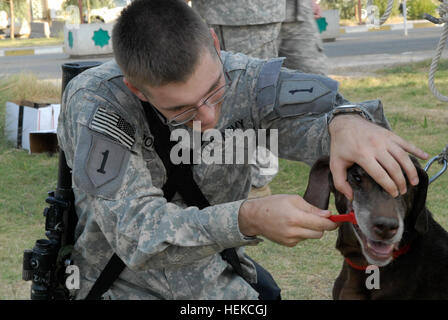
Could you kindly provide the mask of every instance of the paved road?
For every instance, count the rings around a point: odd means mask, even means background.
[[[23,72],[31,72],[37,74],[40,79],[62,79],[62,72],[61,67],[64,63],[68,63],[76,61],[89,60],[99,61],[103,62],[111,59],[111,57],[104,58],[104,57],[99,58],[97,57],[85,59],[70,59],[68,55],[63,53],[61,54],[49,54],[30,56],[10,56],[0,57],[0,78],[5,75]]]
[[[390,31],[346,33],[341,35],[335,42],[324,43],[324,50],[329,58],[330,74],[339,73],[343,70],[361,67],[371,69],[389,64],[410,62],[432,57],[438,42],[442,28],[434,28],[409,29],[409,36],[405,37],[402,30]],[[61,65],[68,62],[79,61],[81,59],[71,59],[65,54],[49,54],[45,55],[12,57],[0,57],[0,77],[8,74],[22,72],[32,72],[37,74],[40,79],[61,79]],[[84,60],[107,61],[111,57],[91,58]],[[448,57],[448,50],[445,51]]]
[[[403,30],[385,31],[349,33],[342,35],[334,42],[328,42],[324,43],[324,49],[327,56],[331,58],[336,57],[342,57],[377,54],[399,54],[412,52],[433,51],[438,44],[442,29],[438,27],[426,28],[408,30],[408,36],[405,38]]]
[[[341,36],[334,42],[329,42],[324,44],[324,50],[328,57],[330,69],[329,74],[344,74],[353,75],[357,73],[364,74],[373,71],[378,68],[383,68],[395,64],[414,62],[433,58],[443,28],[438,27],[428,28],[412,29],[408,30],[408,36],[405,38],[403,30],[370,32],[365,32],[345,34]],[[444,50],[442,57],[448,59],[448,50]]]

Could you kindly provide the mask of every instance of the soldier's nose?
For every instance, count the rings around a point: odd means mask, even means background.
[[[215,111],[215,107],[210,107],[207,105],[202,105],[198,110],[198,112],[195,120],[200,121],[204,124],[202,125],[207,125],[214,122],[216,117]]]

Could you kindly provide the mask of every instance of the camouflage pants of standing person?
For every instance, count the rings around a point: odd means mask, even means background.
[[[218,36],[222,50],[228,51],[239,52],[261,59],[265,59],[277,57],[278,53],[278,38],[280,35],[281,23],[270,23],[272,24],[237,26],[210,25]],[[268,185],[276,175],[278,171],[278,160],[271,152],[267,157],[263,149],[258,154],[254,154],[256,164],[252,165],[251,172],[252,188],[248,198],[260,197],[271,195],[270,189]]]
[[[282,66],[292,69],[299,70],[303,72],[326,75],[327,71],[327,58],[323,51],[323,46],[311,6],[311,0],[299,1],[298,17],[295,21],[283,22],[281,28],[279,40],[279,56],[286,58]]]
[[[242,53],[256,58],[265,59],[277,57],[278,53],[278,44],[277,40],[280,34],[281,23],[272,23],[270,24],[237,26],[217,25],[209,25],[213,28],[219,39],[222,50]]]

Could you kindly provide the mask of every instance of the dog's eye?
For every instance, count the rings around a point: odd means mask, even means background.
[[[353,174],[352,176],[355,182],[360,183],[362,182],[361,176],[360,176],[357,174]]]

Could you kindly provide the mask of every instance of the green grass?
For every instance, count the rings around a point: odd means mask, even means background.
[[[53,37],[49,38],[42,38],[20,39],[0,39],[0,48],[12,48],[22,47],[45,46],[63,45],[64,41],[63,37]]]
[[[29,155],[26,151],[14,149],[4,141],[3,129],[4,119],[4,106],[6,100],[30,99],[34,96],[38,99],[59,99],[59,89],[47,84],[42,85],[31,76],[19,75],[0,83],[0,295],[0,299],[29,299],[29,283],[21,282],[21,263],[23,250],[32,247],[36,239],[44,237],[44,220],[42,215],[47,191],[54,189],[57,177],[57,157],[51,157],[45,154],[37,155]],[[353,102],[380,98],[383,102],[386,114],[393,128],[399,135],[433,155],[439,154],[448,142],[448,105],[437,101],[430,93],[427,87],[427,72],[430,62],[426,62],[382,70],[376,77],[356,78],[340,77],[341,90],[345,97]],[[271,272],[281,287],[284,299],[331,299],[331,291],[333,283],[339,272],[342,262],[339,252],[334,249],[337,232],[328,232],[319,240],[309,240],[301,242],[294,248],[283,247],[266,240],[256,247],[248,247],[246,252]],[[310,168],[304,164],[280,159],[280,172],[270,185],[272,193],[304,194]],[[448,229],[448,172],[430,186],[428,196],[427,205],[438,222]],[[448,61],[443,61],[436,83],[442,92],[448,95]],[[440,166],[434,165],[429,174],[433,174]],[[329,210],[336,211],[332,202]]]
[[[0,217],[0,300],[9,299],[27,299],[30,293],[29,288],[30,284],[21,280],[21,274],[22,254],[24,249],[32,248],[37,238],[45,238],[43,210],[46,205],[45,200],[47,191],[55,189],[57,178],[57,157],[51,157],[45,154],[34,154],[30,155],[27,151],[15,149],[13,145],[5,141],[4,133],[5,113],[5,101],[24,100],[53,103],[58,101],[60,94],[60,88],[56,87],[50,83],[38,81],[36,75],[19,74],[0,81]]]

